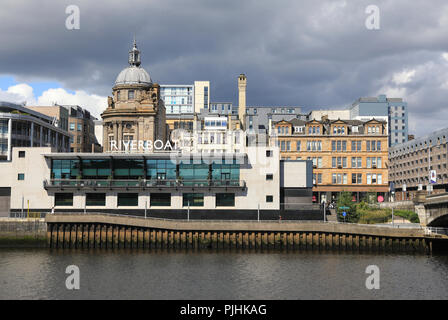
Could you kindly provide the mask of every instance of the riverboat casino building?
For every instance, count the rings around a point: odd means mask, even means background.
[[[148,148],[139,141],[160,142],[161,146],[168,144],[164,102],[160,97],[160,86],[152,81],[150,76],[141,66],[140,52],[135,43],[129,54],[129,66],[119,73],[113,88],[113,96],[108,98],[108,108],[102,113],[103,123],[103,141],[104,153],[78,153],[60,152],[54,148],[36,148],[18,147],[13,149],[11,161],[0,163],[0,171],[3,175],[0,185],[0,215],[23,216],[29,211],[44,215],[53,209],[57,212],[99,212],[144,215],[167,218],[201,218],[230,219],[278,219],[280,214],[289,219],[310,218],[303,215],[316,213],[321,220],[320,208],[311,204],[312,180],[312,162],[306,160],[280,161],[278,147],[244,147],[214,152],[189,152],[156,148]],[[113,141],[116,145],[129,147],[110,150]]]

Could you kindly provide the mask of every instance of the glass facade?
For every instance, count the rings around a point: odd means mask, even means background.
[[[176,180],[176,164],[169,160],[146,160],[146,167],[147,165],[146,174],[146,179],[169,180]]]
[[[234,159],[230,161],[215,161],[211,163],[207,161],[202,160],[197,163],[195,161],[181,162],[177,164],[173,161],[169,159],[109,159],[66,159],[62,160],[56,159],[52,160],[51,175],[52,179],[59,180],[96,180],[96,184],[103,184],[110,180],[145,180],[149,183],[152,181],[160,182],[165,181],[166,184],[178,182],[186,186],[191,185],[193,186],[198,183],[212,183],[215,185],[238,185],[240,178],[240,165],[239,160]]]
[[[99,160],[82,160],[82,174],[83,178],[94,179],[107,179],[110,175],[111,177],[111,160],[109,159],[103,159]]]
[[[193,103],[193,86],[165,86],[161,85],[161,99],[164,101],[166,109],[166,114],[173,114],[192,113],[194,112]]]
[[[209,164],[202,162],[198,164],[188,163],[181,163],[179,166],[179,177],[184,185],[193,185],[197,182],[202,181],[204,182],[208,180],[209,176]]]
[[[144,176],[144,161],[141,159],[113,159],[114,178],[116,179],[129,180],[133,180],[141,178]]]
[[[52,163],[52,170],[51,175],[52,179],[77,179],[78,175],[80,175],[80,161],[76,159],[77,160],[53,160]]]
[[[216,182],[218,181],[222,181],[235,180],[235,181],[239,180],[240,166],[237,162],[237,160],[234,160],[232,164],[222,163],[213,163],[212,166],[212,180]]]

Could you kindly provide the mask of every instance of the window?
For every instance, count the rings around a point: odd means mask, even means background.
[[[347,145],[347,141],[344,141],[338,140],[336,141],[332,141],[332,151],[346,151]]]
[[[18,180],[24,180],[25,178],[25,174],[23,173],[19,173],[18,176]]]
[[[352,184],[362,184],[362,174],[358,173],[357,175],[357,173],[353,173],[352,176]]]
[[[77,127],[77,131],[82,131],[82,124],[78,124]]]
[[[333,157],[332,160],[332,168],[340,167],[341,168],[346,168],[347,166],[347,157]]]
[[[118,193],[118,206],[138,206],[138,193]]]
[[[135,96],[135,94],[134,90],[129,90],[128,93],[128,100],[133,100]]]
[[[266,180],[273,180],[273,174],[266,174]]]
[[[150,206],[171,206],[171,194],[169,193],[151,193],[150,198]]]
[[[352,168],[361,168],[362,166],[362,158],[360,157],[352,157],[351,162]]]
[[[19,151],[18,153],[18,157],[21,158],[25,158],[25,151]]]
[[[267,195],[266,198],[266,202],[268,203],[272,203],[273,201],[273,196],[271,195]]]
[[[351,151],[354,152],[360,152],[361,150],[361,142],[363,141],[351,141]]]
[[[52,166],[51,175],[52,179],[76,179],[79,174],[79,170],[80,162],[79,160],[58,160],[54,159],[56,160],[52,160]]]
[[[86,196],[86,206],[105,206],[106,204],[106,194],[104,193],[87,193]]]
[[[82,169],[83,178],[90,179],[108,179],[109,176],[111,176],[111,170],[110,168],[111,164],[111,160],[107,159],[94,160],[92,159],[84,159],[86,160],[82,160],[83,171]]]
[[[55,193],[55,206],[73,206],[73,193]]]
[[[230,207],[235,206],[235,194],[233,193],[217,193],[216,196],[216,205],[217,207],[220,206]]]
[[[296,146],[296,150],[299,151],[301,150],[301,141],[297,141]]]
[[[71,122],[70,125],[70,130],[73,131],[75,130],[75,123]]]
[[[186,207],[190,206],[196,207],[205,205],[204,204],[204,194],[202,193],[184,193],[183,196],[183,206]]]
[[[273,153],[272,154],[272,150],[266,150],[266,157],[272,157]]]

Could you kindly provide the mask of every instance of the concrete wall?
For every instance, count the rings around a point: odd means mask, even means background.
[[[11,208],[28,210],[47,208],[51,208],[53,204],[53,199],[48,196],[47,192],[43,187],[43,181],[50,178],[50,163],[41,155],[44,153],[49,153],[53,150],[50,148],[19,148],[13,148],[12,162],[4,162],[0,163],[0,171],[2,174],[0,181],[0,187],[11,187],[11,200],[10,204]],[[25,158],[19,158],[18,154],[18,150],[25,151]],[[18,174],[24,174],[24,180],[18,180]]]
[[[290,161],[284,160],[280,162],[281,174],[280,187],[285,188],[312,188],[312,162],[304,160],[294,160]]]
[[[47,225],[44,219],[22,219],[0,218],[0,247],[45,247],[46,245]]]

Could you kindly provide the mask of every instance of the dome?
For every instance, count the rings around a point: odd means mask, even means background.
[[[141,67],[132,65],[122,70],[116,79],[115,84],[116,85],[142,84],[150,84],[153,82],[152,81],[149,75],[146,70],[145,70]]]

